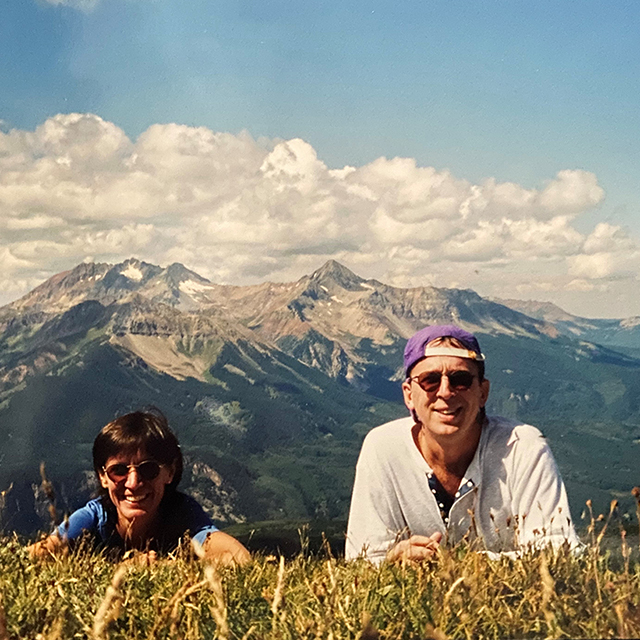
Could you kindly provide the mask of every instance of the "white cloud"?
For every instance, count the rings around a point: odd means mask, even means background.
[[[400,286],[463,283],[488,295],[505,295],[505,287],[514,294],[543,280],[559,290],[572,282],[625,278],[638,264],[638,243],[619,227],[601,222],[585,235],[572,225],[577,215],[601,204],[605,194],[593,173],[577,170],[561,171],[538,190],[490,179],[477,185],[432,167],[419,167],[412,158],[380,158],[364,166],[329,170],[311,145],[301,139],[256,141],[247,132],[236,135],[176,124],[153,125],[132,142],[119,127],[92,114],[61,114],[47,120],[33,131],[0,131],[0,253],[6,277],[24,282],[82,261],[88,254],[96,260],[113,261],[135,256],[161,264],[179,260],[214,280],[240,283],[266,279],[294,279],[333,257],[362,273]]]
[[[575,214],[600,203],[604,197],[604,191],[598,184],[596,176],[592,173],[578,170],[564,170],[559,172],[554,180],[550,181],[540,195],[540,204],[553,215],[564,212]]]
[[[639,256],[637,251],[625,252],[602,251],[597,253],[581,254],[568,259],[569,268],[568,273],[579,278],[596,280],[601,279],[633,279],[638,272]]]
[[[638,272],[640,264],[640,248],[637,243],[623,228],[606,223],[599,223],[585,239],[579,252],[567,258],[568,272],[579,280],[601,280],[605,279],[614,280],[626,279],[633,280]]]
[[[9,217],[4,219],[0,219],[0,228],[4,227],[8,230],[44,229],[65,225],[65,221],[59,217],[47,216],[49,215],[33,215],[25,218],[15,217]]]
[[[592,254],[607,251],[612,251],[616,252],[633,250],[635,246],[635,242],[622,227],[612,225],[608,223],[598,223],[594,229],[584,242],[583,251],[588,254]]]
[[[65,6],[87,12],[91,11],[96,8],[100,1],[101,0],[43,0],[48,4],[56,6]]]
[[[568,290],[584,292],[589,292],[594,290],[597,286],[592,281],[581,279],[574,279],[569,282],[566,286]]]
[[[31,262],[19,256],[16,256],[10,247],[4,246],[0,248],[0,271],[4,273],[10,273],[15,272],[21,269],[28,269],[34,266]]]
[[[606,278],[612,275],[616,268],[615,254],[604,252],[578,255],[569,259],[569,273],[580,278],[587,279],[595,279]]]

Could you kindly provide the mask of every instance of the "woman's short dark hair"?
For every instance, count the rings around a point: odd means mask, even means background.
[[[134,453],[138,451],[142,451],[151,458],[162,464],[174,466],[174,474],[172,482],[166,486],[168,490],[175,490],[181,478],[183,470],[183,458],[177,438],[169,427],[167,419],[160,410],[153,408],[146,411],[136,411],[119,417],[106,425],[94,440],[93,449],[93,463],[96,474],[100,476],[108,459],[123,453]]]

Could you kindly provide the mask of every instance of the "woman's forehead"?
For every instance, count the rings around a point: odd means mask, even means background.
[[[137,464],[143,461],[150,459],[150,457],[144,449],[138,448],[124,448],[108,458],[105,466],[114,463]]]

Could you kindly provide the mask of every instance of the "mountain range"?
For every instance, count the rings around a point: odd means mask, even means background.
[[[535,423],[551,442],[567,485],[575,516],[589,497],[603,510],[613,496],[630,508],[629,489],[638,483],[636,471],[640,445],[640,318],[598,320],[575,317],[548,303],[484,299],[473,291],[430,287],[400,288],[361,278],[334,260],[295,282],[237,286],[214,284],[180,264],[162,267],[131,259],[117,265],[85,263],[51,278],[20,299],[0,309],[0,489],[12,487],[5,495],[1,526],[26,532],[48,526],[39,489],[39,462],[44,461],[57,490],[59,511],[77,507],[92,492],[91,445],[99,428],[120,413],[155,404],[167,414],[181,441],[187,462],[183,487],[202,501],[218,523],[301,518],[345,518],[355,463],[362,438],[372,426],[406,414],[400,391],[402,352],[407,337],[426,324],[454,322],[476,333],[487,356],[487,374],[493,384],[488,411]]]

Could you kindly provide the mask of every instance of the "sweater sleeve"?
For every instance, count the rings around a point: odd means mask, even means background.
[[[357,464],[348,523],[346,545],[346,559],[352,559],[363,556],[375,563],[383,562],[387,552],[406,528],[399,507],[394,509],[392,496],[393,488],[392,479],[387,477],[386,466],[379,459],[371,433],[365,440]]]
[[[536,429],[534,434],[517,443],[517,449],[514,464],[516,468],[513,473],[512,500],[512,510],[518,517],[518,537],[519,547],[552,545],[558,547],[567,541],[572,548],[581,547],[573,526],[565,487],[550,449],[542,435]]]

